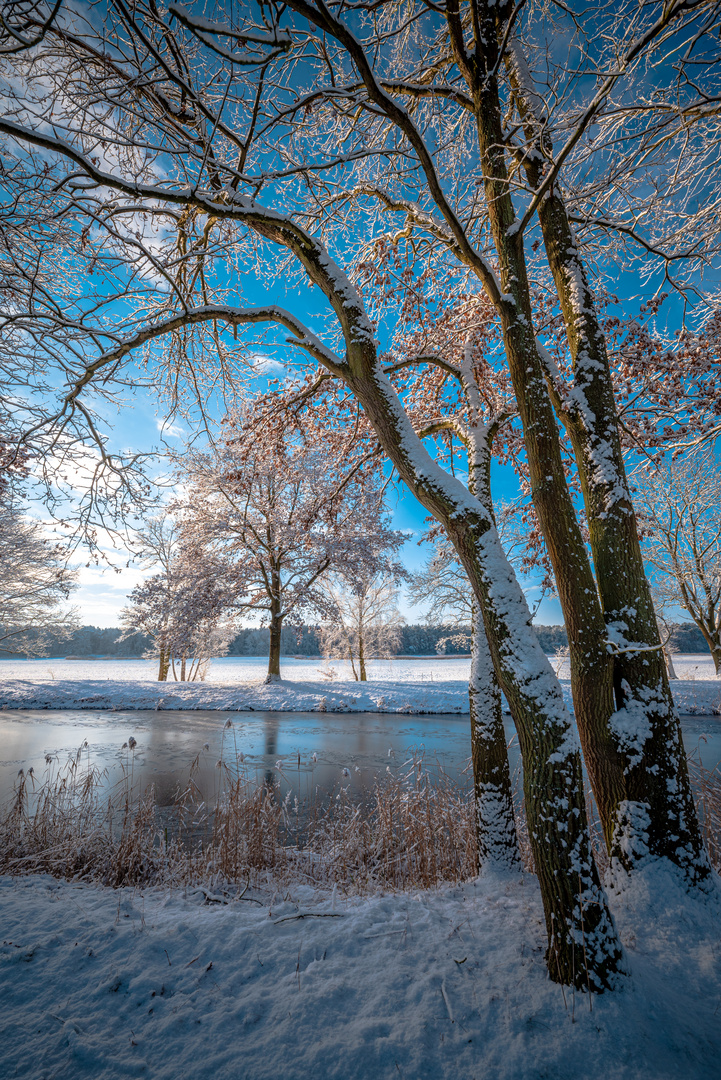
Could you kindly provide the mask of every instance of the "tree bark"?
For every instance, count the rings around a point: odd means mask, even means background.
[[[613,690],[613,662],[606,645],[606,631],[593,574],[564,473],[559,435],[536,342],[524,249],[511,197],[506,165],[497,80],[492,73],[496,65],[495,28],[490,7],[479,3],[481,25],[477,33],[485,41],[485,51],[478,50],[473,58],[457,57],[473,98],[486,200],[494,243],[498,254],[503,297],[500,308],[504,346],[524,434],[532,496],[550,556],[568,635],[573,698],[577,724],[604,822],[612,822],[622,791],[622,767],[609,722],[614,709]],[[460,38],[453,39],[460,53]]]
[[[158,681],[167,681],[167,679],[169,668],[169,657],[167,651],[161,645],[159,656],[159,662]]]
[[[689,611],[689,613],[703,635],[709,648],[714,664],[716,678],[721,674],[721,633],[717,627],[715,618],[710,621],[710,625],[700,620],[693,612]]]
[[[280,681],[281,677],[280,668],[281,642],[281,634],[284,615],[282,611],[280,571],[274,567],[271,571],[271,579],[270,614],[269,655],[268,672],[265,680],[266,684]]]
[[[281,677],[280,668],[281,642],[281,634],[283,618],[271,605],[270,626],[270,637],[268,670],[265,682],[269,683],[280,681]]]
[[[522,868],[516,829],[506,740],[502,714],[501,690],[497,680],[483,622],[477,603],[473,603],[472,621],[472,656],[469,692],[472,758],[476,814],[476,826],[479,866],[519,872]]]
[[[365,658],[365,647],[362,621],[359,626],[358,647],[359,675],[359,681],[367,681],[367,676]]]
[[[472,656],[469,686],[469,703],[479,863],[516,871],[522,867],[516,829],[505,731],[503,723],[501,693],[479,604],[475,599],[472,604]],[[491,485],[491,446],[495,430],[485,425],[476,425],[467,429],[466,447],[468,458],[469,489],[484,507],[490,520],[495,524]],[[469,395],[469,406],[474,403]]]
[[[573,367],[572,393],[564,397],[547,364],[545,375],[554,406],[570,437],[581,481],[603,623],[588,626],[596,654],[602,648],[607,653],[615,710],[604,707],[590,727],[585,709],[579,709],[573,664],[577,646],[569,631],[577,719],[587,765],[610,856],[627,871],[647,855],[667,858],[692,884],[710,874],[695,811],[677,711],[674,704],[627,483],[606,344],[584,266],[558,185],[553,185],[539,204],[538,213],[544,244],[562,310]],[[507,67],[528,137],[535,142],[536,154],[527,156],[526,172],[532,187],[539,188],[552,148],[535,115],[517,42],[512,42],[507,55]],[[608,670],[599,690],[608,699]],[[511,14],[505,6],[500,17]]]

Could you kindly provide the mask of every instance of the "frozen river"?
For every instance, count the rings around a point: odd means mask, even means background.
[[[438,763],[458,784],[469,785],[470,734],[467,715],[409,715],[370,713],[267,712],[165,711],[20,710],[0,713],[0,802],[4,803],[12,793],[19,770],[33,768],[35,777],[41,778],[46,768],[46,755],[52,756],[54,769],[83,747],[80,763],[106,769],[108,788],[120,778],[123,768],[132,766],[134,783],[140,791],[152,782],[160,805],[171,804],[178,788],[188,780],[191,763],[198,757],[198,768],[195,778],[205,799],[212,799],[220,780],[216,763],[222,759],[234,769],[242,754],[241,770],[259,782],[272,780],[284,795],[289,789],[302,800],[317,790],[323,796],[343,785],[355,797],[372,788],[376,776],[401,769],[413,754],[423,753],[428,764]],[[721,762],[721,717],[689,716],[682,719],[686,751],[699,753],[706,768]],[[138,743],[133,753],[122,747],[132,735]],[[514,737],[513,724],[507,716],[506,731],[509,741]],[[512,766],[518,761],[515,738],[510,750]]]

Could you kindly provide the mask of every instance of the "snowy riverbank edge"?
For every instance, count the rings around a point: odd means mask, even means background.
[[[119,1080],[134,1076],[220,1080],[456,1080],[678,1080],[701,1080],[716,1074],[721,1053],[721,978],[718,889],[704,900],[693,899],[653,867],[612,902],[631,974],[623,990],[589,1000],[549,982],[543,959],[545,931],[537,885],[533,876],[487,878],[427,892],[361,898],[324,894],[300,885],[276,895],[255,890],[239,903],[210,903],[204,890],[113,889],[40,877],[0,878],[0,985],[3,1076],[85,1080]]]
[[[468,685],[464,680],[408,681],[379,680],[360,683],[353,681],[282,681],[271,685],[258,681],[238,683],[161,683],[148,681],[59,679],[44,681],[7,680],[0,683],[0,708],[10,710],[33,709],[86,710],[182,710],[326,712],[368,712],[422,714],[435,713],[468,714]],[[681,714],[721,715],[721,683],[717,680],[679,680],[672,683],[675,702]],[[569,680],[560,680],[567,703],[572,708]]]

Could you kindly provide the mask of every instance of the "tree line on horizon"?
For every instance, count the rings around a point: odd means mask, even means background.
[[[77,629],[68,637],[46,637],[45,656],[142,658],[150,646],[150,639],[142,634],[126,637],[122,628],[87,625]],[[465,655],[469,650],[448,636],[448,627],[419,624],[406,624],[400,627],[400,642],[395,656],[420,656],[437,654],[439,641],[446,639],[445,655]],[[284,627],[281,636],[281,656],[322,657],[320,627],[304,624],[297,627]],[[228,647],[227,656],[268,656],[269,627],[240,628]],[[674,653],[706,653],[708,647],[699,629],[692,623],[670,624],[670,645]],[[544,651],[549,655],[568,644],[567,632],[563,625],[534,624],[533,628]],[[0,651],[0,658],[17,658],[17,654]],[[457,628],[462,632],[471,633],[469,626]]]

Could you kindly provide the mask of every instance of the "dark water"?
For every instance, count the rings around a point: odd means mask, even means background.
[[[123,777],[124,770],[131,772],[136,792],[153,783],[158,804],[169,806],[188,781],[192,763],[197,759],[194,779],[203,798],[210,801],[219,790],[222,770],[215,765],[221,759],[234,774],[240,770],[251,782],[273,783],[284,796],[289,789],[302,800],[312,795],[323,797],[343,787],[357,799],[372,789],[376,778],[389,770],[394,774],[409,768],[409,758],[422,754],[428,767],[438,766],[463,787],[469,786],[470,733],[468,717],[455,715],[341,714],[269,712],[229,713],[213,711],[140,711],[114,712],[26,710],[0,714],[0,805],[11,797],[20,769],[33,768],[35,780],[41,780],[47,769],[46,755],[50,755],[55,772],[81,749],[79,768],[93,765],[105,771],[104,785],[109,789]],[[682,722],[686,751],[699,755],[707,769],[721,762],[721,717],[683,717]],[[506,717],[512,769],[519,758],[511,719]],[[138,743],[133,751],[122,747],[132,735]]]

